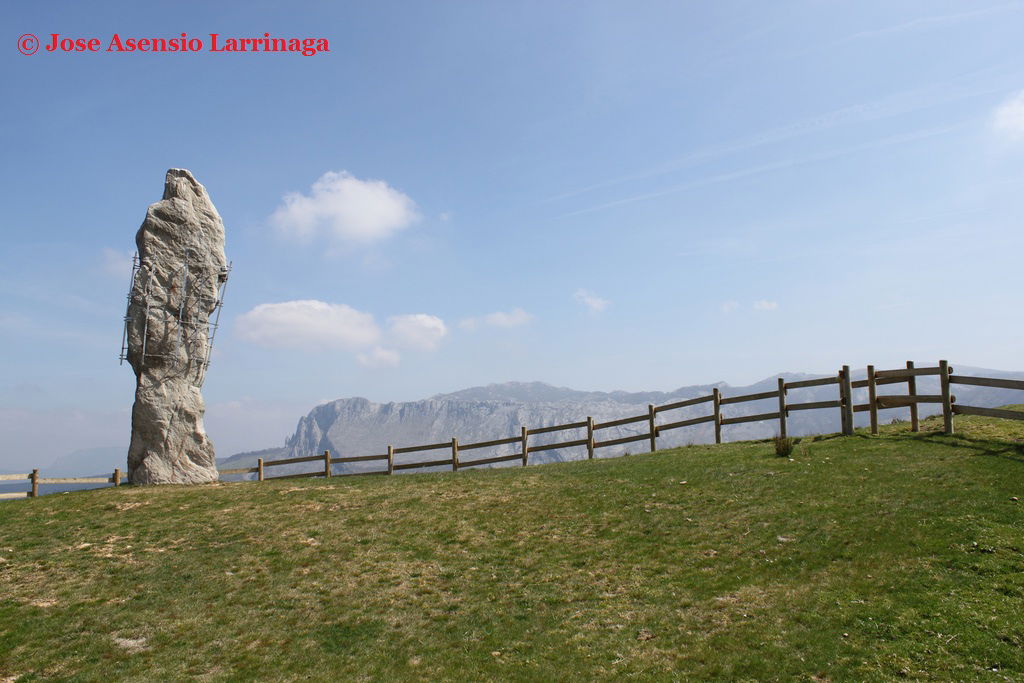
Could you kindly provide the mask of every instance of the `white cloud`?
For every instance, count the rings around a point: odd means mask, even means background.
[[[1015,140],[1024,139],[1024,91],[1021,91],[1001,104],[995,111],[993,115],[992,124],[995,130]]]
[[[398,367],[400,360],[400,354],[395,351],[377,346],[365,353],[359,353],[356,357],[358,362],[365,367],[374,368]]]
[[[759,300],[754,302],[753,307],[755,310],[764,311],[773,311],[778,309],[778,302],[774,301],[764,300]]]
[[[574,299],[585,306],[592,312],[597,313],[601,312],[607,308],[610,302],[585,289],[578,289],[573,296]]]
[[[484,321],[488,324],[498,327],[510,328],[524,325],[528,323],[532,320],[533,316],[521,308],[516,308],[506,312],[495,312],[484,316]]]
[[[344,304],[333,304],[316,300],[298,300],[278,303],[261,304],[240,316],[235,322],[235,330],[242,339],[267,348],[307,351],[342,351],[355,352],[355,358],[361,365],[371,368],[398,367],[401,358],[399,352],[392,347],[401,347],[434,352],[447,334],[445,323],[438,317],[425,314],[411,314],[388,317],[386,334],[381,330],[372,314],[359,311]]]
[[[360,180],[346,171],[328,171],[313,184],[309,196],[296,192],[285,194],[282,203],[271,217],[271,222],[284,233],[304,240],[322,234],[340,242],[367,243],[386,238],[414,223],[419,217],[412,199],[381,180]]]
[[[459,322],[460,327],[468,331],[474,331],[478,328],[480,324],[484,324],[496,327],[507,328],[522,326],[527,324],[533,320],[534,316],[521,308],[518,307],[506,312],[498,311],[479,317],[472,317],[464,319]]]
[[[435,350],[448,332],[445,323],[438,317],[425,314],[407,314],[388,318],[389,336],[393,343],[409,348],[424,350]]]
[[[726,314],[728,314],[734,311],[739,308],[739,302],[734,300],[729,300],[731,301],[726,301],[721,304],[721,311]]]
[[[125,252],[115,249],[105,247],[102,251],[102,267],[104,271],[111,276],[123,278],[127,281],[131,277],[132,267],[133,252]]]
[[[352,351],[362,349],[377,343],[381,334],[372,314],[358,311],[344,304],[332,304],[316,300],[299,300],[287,302],[261,304],[239,317],[235,323],[237,331],[242,338],[259,345],[272,348],[306,350],[320,350],[339,349]]]

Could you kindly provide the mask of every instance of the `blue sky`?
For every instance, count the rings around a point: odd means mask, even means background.
[[[1,59],[4,210],[0,286],[0,469],[43,464],[75,448],[127,444],[134,382],[131,370],[116,364],[134,234],[170,167],[187,167],[206,185],[225,222],[233,272],[207,383],[208,429],[221,455],[280,444],[299,416],[321,400],[360,395],[377,401],[408,400],[489,382],[538,380],[583,389],[661,389],[722,380],[741,385],[783,371],[831,372],[840,364],[889,366],[913,357],[1020,371],[1024,336],[1021,210],[1024,182],[1024,8],[1022,2],[453,2],[7,3],[3,10],[8,46]],[[18,53],[17,36],[121,37],[262,36],[328,38],[331,52],[308,57],[292,54]]]

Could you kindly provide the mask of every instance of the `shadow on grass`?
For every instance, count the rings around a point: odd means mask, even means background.
[[[955,448],[964,448],[972,450],[978,455],[1001,458],[1017,462],[1024,463],[1024,443],[1007,441],[1003,439],[985,438],[955,433],[949,436],[940,432],[925,432],[894,435],[892,437],[915,443],[924,443],[942,445]]]

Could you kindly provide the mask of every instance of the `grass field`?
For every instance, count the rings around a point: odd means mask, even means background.
[[[72,678],[77,680],[288,679],[576,680],[689,678],[759,680],[1024,679],[1024,506],[1024,423],[958,417],[956,436],[942,436],[931,419],[916,436],[903,424],[884,426],[882,435],[803,439],[790,459],[776,457],[769,442],[690,447],[617,459],[490,471],[229,484],[207,487],[120,488],[52,496],[0,505],[0,681]]]

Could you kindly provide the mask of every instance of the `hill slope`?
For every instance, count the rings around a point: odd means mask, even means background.
[[[507,470],[179,487],[109,489],[14,502],[0,507],[0,676],[160,679],[340,678],[519,679],[668,678],[843,680],[914,678],[1019,680],[1024,674],[1024,630],[1018,612],[1024,593],[1024,508],[1011,498],[1024,498],[1024,424],[957,417],[958,435],[910,434],[904,425],[885,426],[882,436],[827,437],[800,442],[792,459],[776,458],[766,442],[689,447],[652,455]]]

